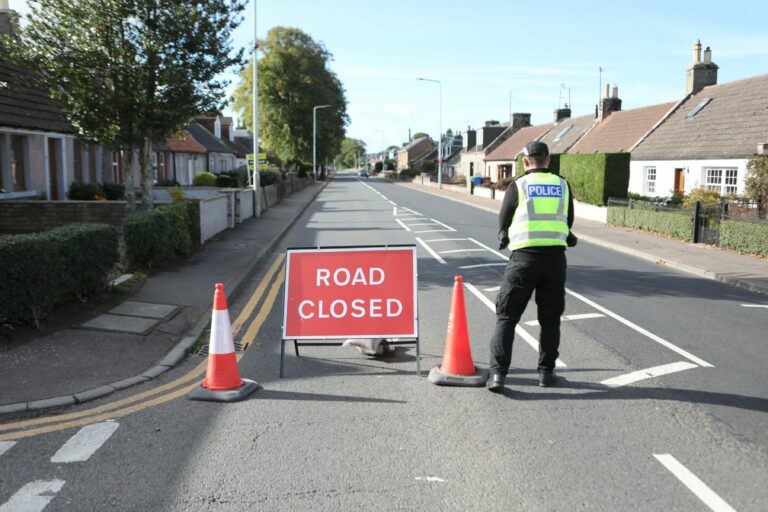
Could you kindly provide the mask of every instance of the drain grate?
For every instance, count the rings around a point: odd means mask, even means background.
[[[203,356],[207,356],[209,353],[209,343],[205,343],[194,355]],[[234,343],[235,353],[243,352],[243,348],[240,342],[235,341]]]

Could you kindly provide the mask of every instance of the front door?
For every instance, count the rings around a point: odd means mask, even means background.
[[[675,169],[674,194],[677,195],[683,195],[685,190],[685,173],[684,169]]]
[[[58,173],[57,140],[49,137],[48,142],[48,154],[49,168],[48,170],[50,186],[50,195],[49,200],[59,200],[59,194]]]

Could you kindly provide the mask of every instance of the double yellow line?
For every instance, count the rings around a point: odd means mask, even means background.
[[[168,383],[126,398],[88,409],[67,414],[26,420],[0,425],[0,434],[0,441],[15,440],[86,425],[97,422],[120,417],[167,402],[186,394],[198,385],[197,381],[206,370],[207,361],[202,361],[189,372]],[[273,283],[258,314],[248,327],[241,341],[244,348],[253,342],[272,308],[283,282],[285,270],[281,267],[286,254],[280,254],[272,265],[251,297],[232,325],[233,335],[237,334],[253,313],[278,269],[282,269]],[[161,395],[149,400],[145,400],[155,395]],[[238,359],[243,355],[239,354]]]

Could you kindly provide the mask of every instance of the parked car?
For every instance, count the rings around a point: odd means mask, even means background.
[[[358,176],[360,177],[364,177],[368,178],[369,177],[369,173],[368,172],[366,169],[361,169],[360,171],[359,169]]]

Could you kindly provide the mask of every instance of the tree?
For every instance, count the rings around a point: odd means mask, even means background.
[[[335,160],[341,168],[352,168],[359,165],[360,155],[364,155],[366,152],[366,145],[363,140],[345,137],[341,144],[340,153],[336,156]]]
[[[426,133],[422,132],[417,132],[417,133],[413,135],[412,140],[415,140],[421,138],[428,137],[430,136]]]
[[[445,133],[445,137],[448,139],[453,139],[454,135],[453,131],[450,127]]]
[[[326,67],[333,57],[322,43],[317,42],[298,28],[275,27],[269,31],[266,39],[259,42],[259,48],[264,54],[258,63],[259,85],[258,89],[259,105],[259,131],[264,147],[275,152],[283,161],[312,162],[313,124],[313,107],[319,105],[331,105],[334,107],[317,110],[317,161],[322,162],[335,156],[340,150],[345,128],[349,121],[346,111],[347,105],[344,89],[337,75]],[[241,81],[233,96],[234,106],[247,126],[253,127],[252,108],[252,60],[241,73]]]
[[[242,21],[243,0],[199,0],[192,2],[173,0],[33,0],[26,24],[22,25],[16,39],[4,38],[0,43],[13,59],[32,69],[41,70],[36,76],[39,84],[61,103],[65,115],[80,137],[98,142],[109,149],[122,152],[126,169],[131,169],[134,153],[138,153],[142,179],[142,199],[146,206],[152,207],[151,141],[164,140],[184,127],[196,114],[221,108],[225,83],[215,77],[234,65],[242,65],[242,50],[233,53],[231,33]],[[125,172],[128,203],[134,209],[134,186],[132,172]]]
[[[764,217],[768,211],[768,156],[758,155],[749,160],[747,167],[747,174],[745,178],[745,191],[748,198],[758,203],[758,212],[760,217]]]

